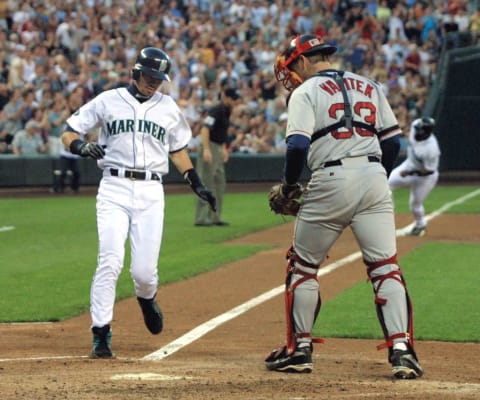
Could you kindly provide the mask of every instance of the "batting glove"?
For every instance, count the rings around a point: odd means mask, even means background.
[[[213,195],[211,191],[206,188],[201,181],[200,178],[194,169],[192,168],[184,172],[184,178],[188,183],[196,195],[203,200],[208,202],[212,211],[216,212],[216,199]]]
[[[83,157],[90,157],[98,160],[105,156],[105,151],[103,147],[97,143],[91,142],[93,143],[88,143],[83,141],[79,139],[77,139],[71,142],[70,151],[74,154],[79,155]]]

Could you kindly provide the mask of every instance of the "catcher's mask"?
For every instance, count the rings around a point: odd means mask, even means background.
[[[170,81],[169,73],[171,66],[171,61],[168,55],[163,51],[154,47],[146,47],[141,50],[137,57],[132,70],[132,76],[134,80],[138,80],[142,74],[158,80],[166,81]]]
[[[325,42],[322,37],[309,34],[302,35],[298,35],[290,41],[289,46],[277,58],[274,65],[274,70],[277,81],[281,82],[287,91],[291,91],[301,84],[303,81],[294,71],[290,70],[289,66],[302,55],[306,56],[319,53],[327,55],[333,54],[337,51],[336,47]]]
[[[416,141],[423,141],[429,138],[433,131],[435,123],[434,119],[430,117],[423,117],[420,119],[418,119],[413,123],[414,137]]]

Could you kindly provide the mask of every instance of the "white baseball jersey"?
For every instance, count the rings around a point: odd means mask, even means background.
[[[407,149],[407,159],[405,160],[404,169],[409,170],[414,170],[423,172],[426,171],[438,171],[439,163],[441,153],[438,142],[434,134],[431,134],[428,139],[421,141],[415,140],[415,134],[413,126],[415,126],[415,120],[412,125],[409,137],[409,145]]]
[[[308,165],[311,171],[318,169],[325,162],[344,158],[371,155],[381,157],[381,150],[379,142],[402,133],[397,120],[379,84],[365,77],[349,72],[345,72],[343,78],[352,113],[353,127],[349,129],[345,127],[340,127],[332,130],[327,134],[312,142],[308,157]],[[341,88],[333,78],[334,70],[327,70],[333,77],[319,76],[311,77],[303,83],[293,92],[288,109],[287,137],[294,134],[305,135],[311,139],[313,134],[338,122],[344,115],[345,103]]]
[[[423,203],[438,182],[439,176],[438,168],[441,153],[437,139],[433,133],[425,140],[419,142],[415,138],[415,131],[413,127],[420,121],[418,119],[412,122],[409,138],[409,145],[407,149],[407,158],[398,166],[392,172],[388,181],[389,185],[392,190],[403,187],[410,187],[409,207],[415,219],[415,227],[424,229],[427,225],[427,221],[425,217],[425,209]],[[413,173],[414,172],[422,173],[429,172],[433,172],[425,175]],[[403,174],[408,171],[408,175]]]
[[[157,92],[148,100],[141,103],[130,94],[126,88],[118,88],[103,92],[75,112],[67,121],[68,125],[82,136],[100,127],[99,144],[106,146],[104,158],[97,161],[99,168],[121,168],[150,171],[162,175],[168,174],[168,153],[179,150],[187,146],[191,138],[191,130],[181,110],[170,96]]]

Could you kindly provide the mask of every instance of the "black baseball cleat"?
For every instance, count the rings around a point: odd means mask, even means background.
[[[393,350],[392,354],[390,357],[390,362],[392,365],[392,373],[394,378],[399,379],[414,379],[423,376],[423,370],[421,367],[415,354],[409,350]]]
[[[425,235],[426,231],[426,227],[422,227],[414,226],[410,232],[409,231],[408,236],[418,236],[420,237]]]
[[[106,325],[102,327],[92,327],[93,339],[93,346],[91,356],[91,358],[113,358],[114,356],[111,350],[111,335],[110,325]]]
[[[149,331],[153,334],[158,334],[162,331],[163,327],[163,315],[158,305],[155,300],[155,296],[151,299],[146,299],[137,297],[138,302],[142,310],[143,315],[145,324]]]
[[[291,355],[287,354],[287,349],[285,345],[282,349],[274,350],[265,360],[266,368],[271,371],[299,373],[311,373],[313,369],[312,354],[312,347],[310,346],[299,348],[297,347]]]

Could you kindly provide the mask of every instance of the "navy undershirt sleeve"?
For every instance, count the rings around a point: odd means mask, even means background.
[[[398,135],[382,141],[381,140],[380,144],[382,152],[382,159],[381,161],[387,173],[387,177],[389,176],[392,170],[398,155],[400,148],[400,135]]]
[[[305,136],[297,134],[287,137],[287,144],[285,160],[284,180],[287,184],[292,185],[296,183],[300,177],[306,162],[308,152],[310,145],[310,139]]]
[[[66,126],[64,130],[67,131],[69,131],[74,132],[79,134],[79,132],[78,132],[74,129],[68,124],[66,124]]]

